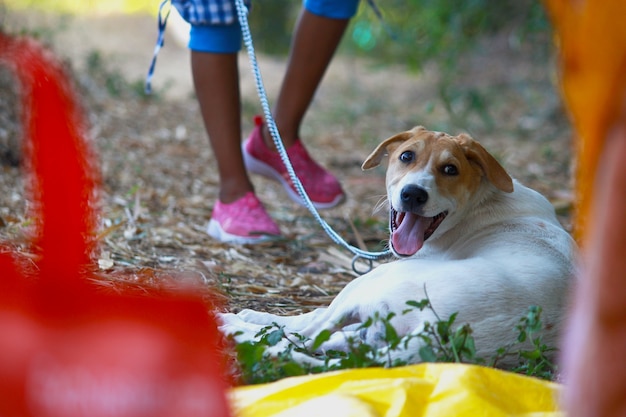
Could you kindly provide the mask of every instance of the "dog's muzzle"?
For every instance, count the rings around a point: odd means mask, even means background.
[[[391,248],[396,255],[404,257],[413,255],[421,249],[424,243],[436,230],[448,214],[447,210],[432,217],[427,217],[408,211],[398,211],[391,206],[390,213],[390,230],[391,234],[390,243]]]

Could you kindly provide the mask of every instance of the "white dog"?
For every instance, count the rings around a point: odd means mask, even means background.
[[[229,335],[237,332],[236,341],[250,340],[261,328],[274,323],[285,327],[285,331],[312,338],[327,328],[334,335],[321,349],[347,349],[346,334],[359,337],[369,344],[380,344],[380,328],[374,326],[356,333],[350,330],[377,312],[383,316],[394,313],[391,323],[401,337],[419,333],[426,322],[434,323],[436,319],[431,310],[404,312],[407,301],[420,301],[428,296],[435,312],[443,319],[458,311],[457,324],[469,323],[473,330],[478,357],[491,358],[496,350],[515,340],[514,328],[531,304],[542,307],[543,341],[551,347],[557,344],[564,315],[569,284],[573,275],[575,244],[556,219],[553,207],[543,196],[513,180],[499,164],[482,146],[465,134],[454,137],[443,133],[429,131],[420,126],[387,139],[375,149],[363,164],[363,170],[378,166],[385,155],[389,155],[386,183],[390,212],[391,250],[401,259],[382,265],[349,283],[328,306],[302,315],[286,317],[248,310],[239,313],[222,315],[222,331]],[[410,362],[419,362],[420,338],[411,338],[409,345],[391,353],[395,358]]]

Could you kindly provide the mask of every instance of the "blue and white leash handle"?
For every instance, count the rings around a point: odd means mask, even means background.
[[[171,0],[163,0],[159,6],[158,17],[158,35],[154,50],[153,55],[146,79],[145,86],[145,94],[151,94],[152,90],[152,80],[154,73],[158,54],[164,45],[165,28],[171,11],[171,6],[167,10],[164,15],[164,11],[165,5]]]

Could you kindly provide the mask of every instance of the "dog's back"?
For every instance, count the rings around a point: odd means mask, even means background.
[[[517,262],[522,255],[537,256],[546,260],[536,265],[540,270],[546,264],[557,264],[563,271],[562,275],[571,275],[575,252],[575,244],[571,236],[561,225],[556,217],[554,208],[548,200],[540,194],[514,180],[514,191],[510,193],[501,192],[488,184],[484,184],[486,190],[473,196],[466,209],[453,216],[449,216],[449,222],[455,222],[445,233],[431,238],[415,256],[425,258],[461,259],[478,256],[497,259],[506,254],[509,262]]]
[[[444,233],[428,241],[415,257],[416,261],[428,261],[428,269],[438,269],[432,262],[438,260],[444,265],[463,260],[478,260],[475,268],[469,267],[455,275],[426,274],[427,278],[421,282],[435,310],[442,318],[458,312],[457,324],[469,323],[473,330],[477,348],[477,355],[488,359],[499,348],[516,339],[515,328],[531,306],[541,306],[543,329],[541,335],[543,343],[553,347],[558,345],[575,265],[576,246],[570,234],[560,225],[550,202],[537,192],[514,180],[514,192],[505,193],[486,185],[488,189],[485,193],[476,195],[476,203],[463,212],[456,224]],[[508,357],[500,361],[500,366],[509,367],[517,365],[518,357]],[[415,270],[416,278],[424,275]]]

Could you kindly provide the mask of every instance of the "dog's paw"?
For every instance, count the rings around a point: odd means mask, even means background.
[[[260,327],[256,325],[251,325],[242,320],[236,314],[230,313],[222,313],[217,316],[220,322],[219,330],[226,336],[234,338],[237,343],[253,340],[260,329]]]
[[[223,326],[234,325],[241,322],[243,321],[235,314],[233,313],[219,313],[218,312],[217,317],[222,327]]]

